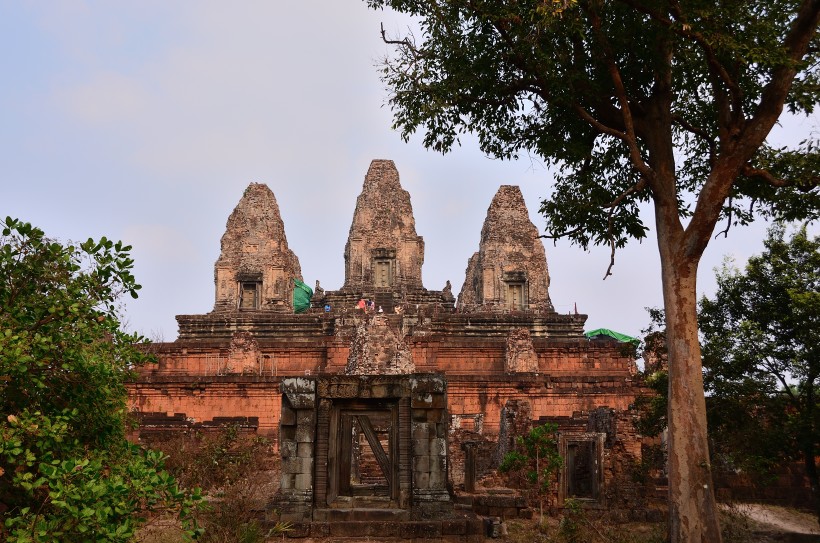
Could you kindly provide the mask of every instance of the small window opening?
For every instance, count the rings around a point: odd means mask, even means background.
[[[244,310],[259,309],[259,296],[260,284],[257,282],[242,282],[240,285],[240,292],[239,309]]]

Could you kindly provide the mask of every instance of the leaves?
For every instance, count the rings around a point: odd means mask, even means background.
[[[499,467],[500,473],[521,472],[531,486],[536,488],[538,492],[544,493],[548,491],[564,461],[558,453],[557,424],[548,423],[533,427],[526,435],[516,437],[516,449],[506,454]]]
[[[179,492],[173,479],[162,471],[162,456],[129,444],[125,438],[127,410],[125,380],[132,368],[152,359],[137,347],[144,339],[120,330],[118,297],[127,293],[135,296],[139,288],[132,274],[133,262],[129,255],[130,247],[104,238],[76,244],[63,244],[47,239],[42,231],[17,219],[5,218],[0,239],[0,376],[0,413],[8,414],[0,423],[0,503],[6,506],[0,527],[0,538],[9,542],[48,541],[87,541],[92,533],[95,541],[129,541],[139,523],[137,512],[158,507],[171,507],[187,519],[195,499]]]
[[[743,466],[754,466],[757,473],[765,473],[784,459],[799,457],[820,445],[819,407],[816,392],[820,375],[820,347],[817,343],[817,331],[820,327],[820,237],[810,238],[804,225],[787,240],[785,226],[777,224],[769,231],[763,254],[751,258],[743,269],[739,270],[727,262],[718,273],[718,289],[713,299],[701,299],[699,320],[704,340],[703,350],[706,388],[711,393],[710,426],[715,436],[715,444],[729,462]],[[758,436],[749,448],[748,435]],[[812,463],[815,454],[809,452]]]
[[[819,101],[820,49],[809,9],[803,10],[806,22],[800,35],[794,34],[800,3],[789,0],[749,0],[718,4],[704,0],[685,3],[560,1],[524,0],[513,2],[453,0],[368,0],[372,8],[388,7],[418,17],[422,39],[394,39],[395,53],[382,62],[382,77],[388,88],[394,126],[407,141],[419,130],[425,147],[444,153],[459,144],[459,137],[468,131],[476,135],[483,153],[507,160],[531,152],[558,169],[550,196],[542,205],[550,236],[565,236],[586,249],[590,243],[624,245],[629,238],[642,239],[648,227],[640,219],[640,203],[673,194],[680,219],[690,217],[690,207],[707,184],[731,183],[731,198],[723,207],[723,219],[742,224],[752,220],[757,210],[767,217],[791,220],[817,217],[820,207],[818,171],[815,140],[793,149],[758,148],[778,116],[768,114],[786,104],[792,113],[810,113]],[[643,179],[657,178],[651,191],[627,193],[611,222],[607,205]],[[741,176],[743,166],[775,175],[791,188],[774,186],[761,176]],[[813,46],[795,45],[807,37]],[[757,125],[765,115],[768,128]]]

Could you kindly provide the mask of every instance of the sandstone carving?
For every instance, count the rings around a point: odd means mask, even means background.
[[[397,170],[392,160],[373,160],[366,175],[362,191],[358,198],[344,254],[345,262],[345,288],[391,287],[394,291],[403,287],[422,288],[421,268],[424,258],[424,239],[417,235],[409,193],[401,187]]]
[[[259,373],[259,367],[260,353],[257,341],[250,332],[235,332],[231,340],[229,355],[226,367],[226,374],[233,374],[238,373],[245,374],[255,374]]]
[[[549,279],[545,251],[537,230],[530,220],[520,187],[505,185],[499,188],[490,205],[482,228],[479,250],[469,259],[464,284],[459,295],[458,306],[464,310],[530,310],[542,312],[553,312],[553,307],[548,293]]]
[[[505,371],[511,373],[538,372],[538,357],[533,345],[532,339],[529,330],[525,328],[511,329],[507,337],[505,353]]]
[[[375,316],[371,318],[366,318],[360,322],[356,328],[352,342],[345,373],[349,375],[385,375],[408,374],[415,372],[415,367],[410,349],[398,331],[394,330],[389,324],[386,317],[380,316]]]
[[[292,311],[293,278],[302,279],[300,264],[295,254],[289,249],[277,202],[272,191],[265,184],[251,183],[227,221],[226,231],[221,240],[221,254],[215,265],[215,277],[216,297],[214,312],[221,312],[241,310],[270,310],[284,312]]]

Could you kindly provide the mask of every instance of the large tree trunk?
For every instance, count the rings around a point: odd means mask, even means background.
[[[668,453],[670,524],[670,542],[675,543],[719,543],[721,539],[719,520],[713,489],[707,437],[706,407],[703,386],[702,365],[697,323],[696,277],[699,258],[684,257],[680,246],[683,236],[668,225],[661,226],[663,219],[659,217],[658,240],[661,258],[669,368],[669,404],[668,420],[669,432]]]

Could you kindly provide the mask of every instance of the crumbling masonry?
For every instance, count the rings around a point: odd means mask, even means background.
[[[451,506],[447,488],[462,488],[468,458],[469,487],[496,467],[499,452],[510,448],[514,432],[546,420],[559,423],[562,449],[567,458],[556,498],[576,497],[603,505],[614,466],[640,459],[640,438],[630,426],[630,407],[638,391],[634,361],[617,342],[589,341],[582,335],[586,315],[555,313],[549,294],[550,281],[544,248],[517,186],[501,186],[489,207],[477,251],[470,258],[457,305],[448,285],[438,292],[423,287],[424,239],[416,233],[410,199],[391,160],[374,160],[366,174],[344,251],[345,282],[338,290],[316,289],[308,313],[293,314],[293,279],[302,279],[298,258],[289,248],[275,197],[267,186],[252,183],[229,218],[215,269],[215,306],[210,314],[177,316],[179,336],[175,342],[156,345],[160,363],[142,370],[130,387],[131,408],[142,417],[141,435],[191,426],[215,426],[230,420],[256,433],[278,439],[283,461],[282,497],[292,518],[324,523],[361,503],[371,509],[374,501],[411,522]],[[454,530],[467,537],[468,526],[427,526],[424,530]],[[359,308],[359,300],[369,300],[384,313]]]

